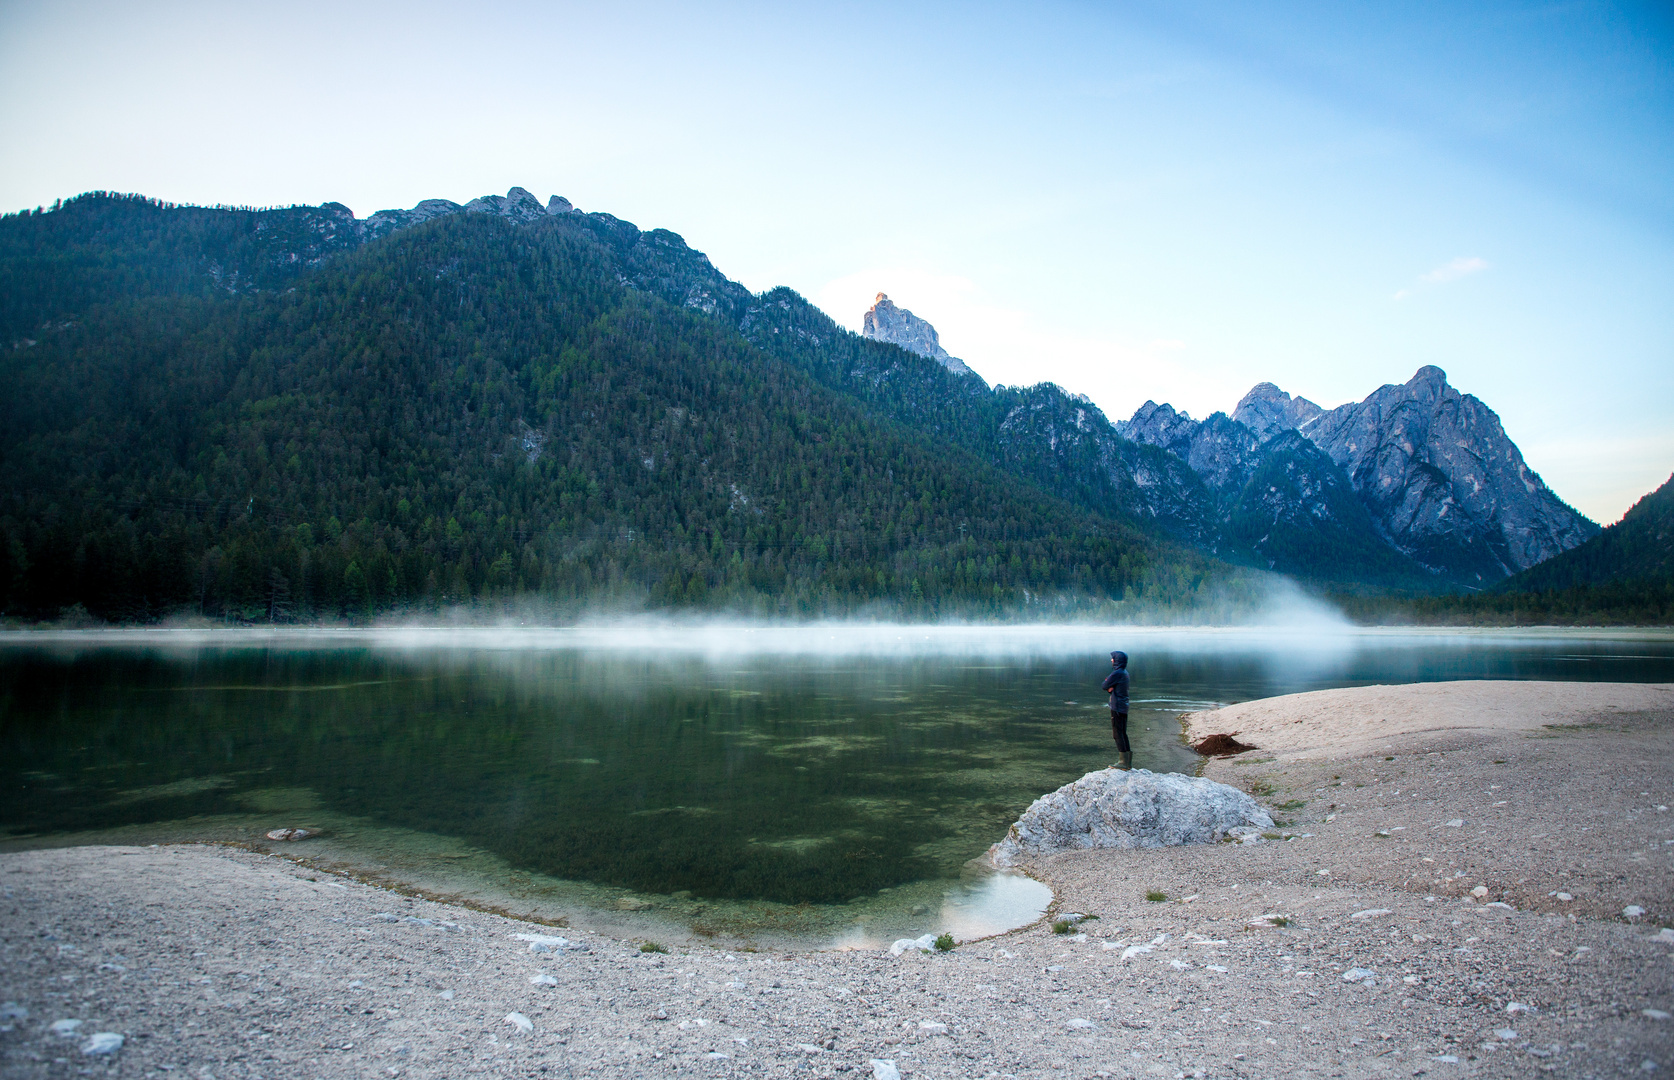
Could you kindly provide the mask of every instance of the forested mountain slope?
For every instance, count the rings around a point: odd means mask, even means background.
[[[761,317],[777,303],[728,282],[672,234],[645,233],[610,218],[512,206],[519,213],[442,213],[417,222],[356,221],[339,207],[260,212],[171,208],[129,198],[90,197],[0,222],[0,283],[6,283],[0,405],[0,609],[40,617],[79,602],[99,617],[142,620],[184,611],[243,618],[304,618],[532,597],[562,605],[694,606],[764,613],[1060,614],[1119,601],[1189,605],[1206,580],[1239,588],[1216,564],[1007,475],[957,425],[998,406],[951,392],[922,426],[903,423],[912,386],[953,374],[903,350],[841,334],[842,348],[876,350],[841,373],[783,361],[796,350],[758,347],[792,330]],[[873,378],[881,349],[895,378]],[[870,398],[838,388],[867,380]]]

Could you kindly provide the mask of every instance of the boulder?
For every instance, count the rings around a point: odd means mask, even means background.
[[[1095,848],[1146,848],[1221,841],[1239,829],[1271,829],[1273,820],[1247,793],[1213,781],[1176,774],[1156,774],[1144,769],[1126,771],[1107,769],[1087,774],[1080,779],[1036,800],[1010,829],[1004,840],[990,848],[989,859],[997,866],[1013,865],[1021,857]]]

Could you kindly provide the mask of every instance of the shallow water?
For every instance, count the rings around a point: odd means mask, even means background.
[[[319,837],[275,848],[370,876],[547,917],[566,916],[623,932],[698,933],[743,940],[815,939],[864,946],[944,928],[968,938],[1033,920],[1047,899],[1031,882],[983,877],[970,866],[1034,798],[1114,759],[1100,683],[1111,647],[1133,654],[1132,737],[1139,766],[1190,772],[1199,759],[1180,742],[1179,712],[1252,698],[1334,686],[1463,678],[1521,678],[1674,681],[1674,636],[1461,632],[1063,630],[649,627],[608,630],[66,635],[0,637],[0,821],[10,846],[92,840],[254,839],[277,826],[319,828]]]

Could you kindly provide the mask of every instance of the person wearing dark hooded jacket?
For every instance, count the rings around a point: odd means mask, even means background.
[[[1114,650],[1111,654],[1112,671],[1103,682],[1103,689],[1108,695],[1113,737],[1116,741],[1118,752],[1117,769],[1130,770],[1132,766],[1132,753],[1127,733],[1129,677],[1127,670],[1128,656],[1123,652]]]

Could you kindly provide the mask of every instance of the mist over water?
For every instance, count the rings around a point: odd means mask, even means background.
[[[1180,742],[1179,713],[1256,697],[1342,685],[1456,678],[1560,678],[1674,681],[1674,636],[1642,633],[1357,631],[1302,602],[1266,625],[1219,629],[1063,626],[742,625],[622,621],[572,628],[387,628],[353,631],[154,631],[0,637],[0,846],[99,840],[232,839],[257,843],[272,827],[318,827],[323,836],[284,850],[438,892],[635,933],[689,932],[760,941],[789,939],[868,944],[944,928],[967,936],[1029,917],[1038,894],[972,876],[971,865],[1034,798],[1114,759],[1101,682],[1111,648],[1129,652],[1136,764],[1158,770],[1192,771],[1198,758]]]

